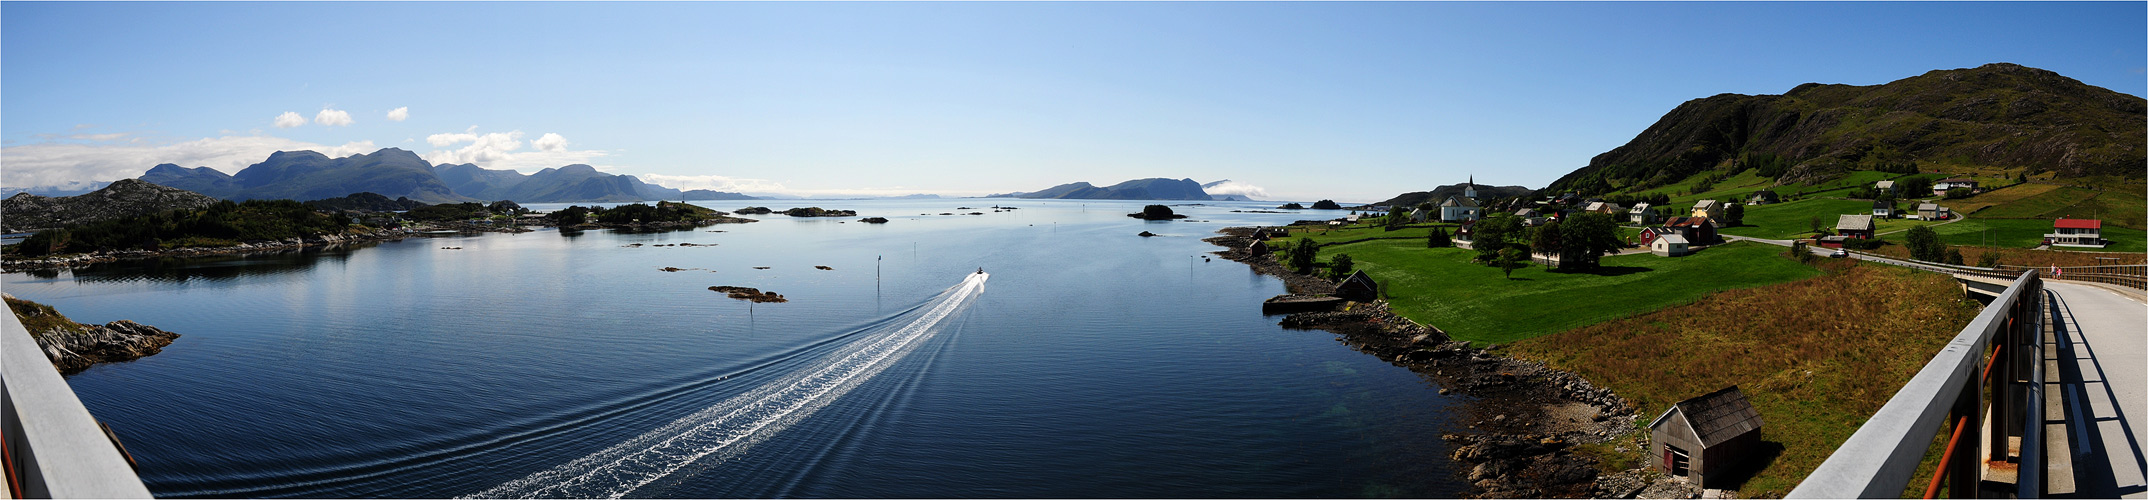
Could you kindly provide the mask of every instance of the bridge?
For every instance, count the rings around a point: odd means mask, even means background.
[[[1852,252],[1855,259],[1948,274],[1963,284],[1965,293],[1991,300],[1984,310],[1788,496],[1792,498],[1900,497],[1921,492],[1923,497],[2009,497],[2148,498],[2148,455],[2144,455],[2143,421],[2148,415],[2148,306],[2148,265],[2040,268],[1956,266]],[[1947,441],[1934,477],[1925,484],[1910,484],[1935,437]],[[1790,241],[1732,237],[1789,247]]]

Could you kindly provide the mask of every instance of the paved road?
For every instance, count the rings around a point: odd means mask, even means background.
[[[2072,429],[2079,449],[2074,465],[2080,498],[2148,498],[2148,454],[2144,454],[2143,428],[2148,424],[2148,366],[2142,363],[2148,355],[2148,304],[2099,287],[2052,281],[2045,281],[2053,309],[2061,318],[2056,324],[2071,349],[2070,360],[2062,360],[2062,372],[2069,394],[2064,395],[2069,405],[2082,404],[2082,428]]]

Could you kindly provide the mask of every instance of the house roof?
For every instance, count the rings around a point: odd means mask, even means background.
[[[1938,206],[1934,203],[1923,203],[1918,205],[1917,210],[1922,211],[1930,210],[1934,211],[1938,210]]]
[[[1867,214],[1860,215],[1842,215],[1838,217],[1837,230],[1869,231],[1873,230],[1873,215]]]
[[[1692,208],[1698,209],[1713,208],[1720,205],[1716,200],[1699,200]]]
[[[1888,201],[1880,200],[1875,200],[1873,203],[1872,208],[1879,209],[1885,208],[1886,209],[1893,209],[1893,203]]]
[[[1656,241],[1660,241],[1672,244],[1689,244],[1690,242],[1683,237],[1675,233],[1664,233],[1659,236]]]
[[[1875,187],[1882,189],[1891,189],[1895,187],[1895,181],[1889,180],[1883,180],[1875,183]]]
[[[1515,212],[1515,216],[1528,217],[1533,216],[1538,212],[1531,208],[1524,208]]]
[[[1629,209],[1629,213],[1639,213],[1648,211],[1651,205],[1648,203],[1638,203]]]
[[[1714,446],[1743,434],[1760,429],[1764,422],[1755,409],[1735,385],[1721,390],[1677,403],[1673,408],[1684,416],[1698,436],[1703,446]],[[1670,415],[1668,411],[1664,416],[1651,423],[1652,428]]]
[[[1959,183],[1972,184],[1977,182],[1969,178],[1946,178],[1936,182],[1939,183]]]
[[[1454,196],[1447,199],[1441,206],[1446,207],[1477,207],[1478,205],[1473,199],[1460,196]]]
[[[1664,225],[1670,227],[1694,227],[1696,228],[1712,224],[1708,217],[1674,217],[1664,222]]]
[[[2055,228],[2077,229],[2100,229],[2101,225],[2100,219],[2072,219],[2060,218],[2055,220],[2054,225]]]

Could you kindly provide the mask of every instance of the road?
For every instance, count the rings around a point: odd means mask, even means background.
[[[2064,396],[2069,405],[2081,405],[2080,417],[2088,421],[2069,424],[2078,451],[2074,465],[2079,498],[2148,498],[2148,455],[2144,455],[2142,429],[2148,416],[2148,368],[2142,363],[2148,352],[2148,305],[2106,289],[2082,284],[2045,281],[2062,339],[2062,376],[2068,392]]]

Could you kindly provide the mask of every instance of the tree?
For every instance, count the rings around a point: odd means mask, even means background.
[[[1518,237],[1521,227],[1513,217],[1493,217],[1480,220],[1474,224],[1472,246],[1478,253],[1477,260],[1488,264],[1497,260],[1499,250],[1520,242]]]
[[[1813,216],[1809,222],[1811,232],[1818,233],[1823,229],[1825,223],[1824,219],[1818,216]]]
[[[1977,267],[1994,268],[1999,264],[2000,258],[1999,252],[1988,249],[1979,255]]]
[[[1618,251],[1620,247],[1617,226],[1609,215],[1600,213],[1582,213],[1569,218],[1560,228],[1560,270],[1588,271],[1598,269],[1601,255]]]
[[[1329,270],[1330,278],[1339,280],[1349,276],[1353,268],[1354,264],[1351,258],[1346,254],[1339,253],[1331,259]]]
[[[1792,245],[1789,256],[1802,262],[1810,263],[1815,257],[1810,250],[1808,245],[1802,240],[1795,240]]]
[[[1931,178],[1920,176],[1912,176],[1897,182],[1896,187],[1896,195],[1906,198],[1921,198],[1931,193],[1932,183]]]
[[[1453,246],[1452,240],[1448,234],[1443,228],[1437,227],[1432,227],[1429,233],[1427,242],[1428,248],[1444,248]]]
[[[1314,264],[1318,248],[1318,244],[1314,242],[1309,238],[1302,238],[1286,250],[1286,264],[1294,271],[1302,274],[1309,273]]]
[[[1725,227],[1732,227],[1742,225],[1742,220],[1744,213],[1743,204],[1733,203],[1725,207],[1724,218]]]
[[[1530,246],[1534,252],[1545,254],[1557,254],[1560,250],[1560,223],[1556,221],[1551,221],[1537,228],[1535,236]]]
[[[1945,258],[1945,263],[1952,265],[1963,265],[1963,257],[1958,248],[1950,248],[1946,251]]]
[[[589,208],[581,206],[571,206],[567,208],[553,213],[549,215],[557,226],[573,226],[583,224],[587,222],[587,216],[589,212]]]
[[[1403,228],[1410,220],[1409,214],[1398,208],[1389,213],[1385,219],[1384,230],[1391,231]]]
[[[1939,262],[1945,259],[1947,249],[1945,244],[1938,239],[1935,231],[1928,226],[1919,226],[1909,230],[1907,234],[1905,244],[1909,250],[1913,259],[1922,261]]]
[[[1506,278],[1511,280],[1511,274],[1513,270],[1525,267],[1529,261],[1526,251],[1513,247],[1507,247],[1498,252],[1498,256],[1493,261],[1494,266],[1502,270]]]

